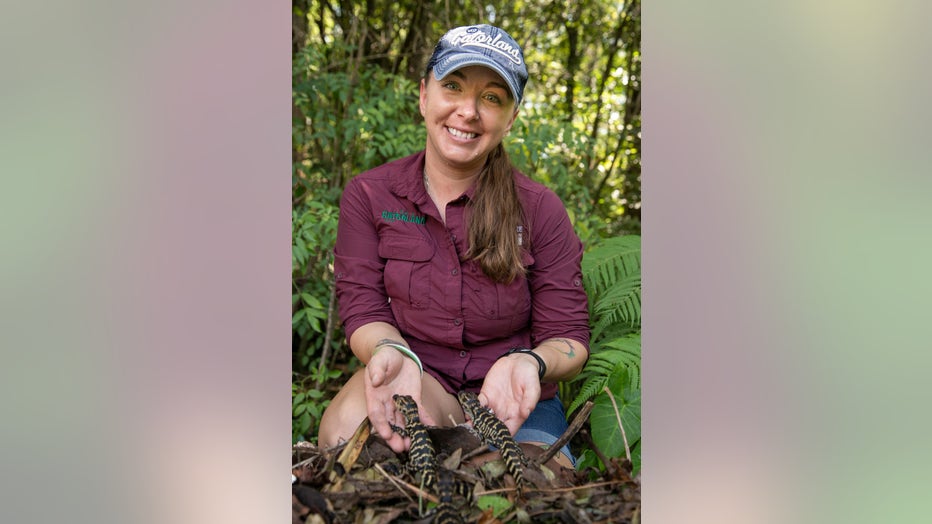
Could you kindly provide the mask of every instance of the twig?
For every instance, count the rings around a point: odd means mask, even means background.
[[[597,456],[605,466],[611,476],[615,477],[615,468],[613,464],[604,454],[595,443],[591,436],[588,432],[584,430],[582,434],[585,438],[589,447]]]
[[[556,493],[572,491],[583,489],[599,487],[623,483],[626,481],[620,480],[613,480],[581,485],[562,488],[539,489],[538,491],[542,493]]]
[[[292,465],[292,470],[300,468],[316,460],[319,460],[320,456],[313,456],[309,458]]]
[[[461,461],[466,461],[477,456],[490,451],[488,445],[483,445],[466,454],[462,457]]]
[[[402,479],[395,477],[394,480],[395,481],[421,497],[435,503],[440,503],[439,499],[435,496],[409,483]],[[375,467],[383,474],[388,475],[381,467],[378,463],[375,463]],[[409,496],[409,500],[413,501]]]
[[[328,358],[330,351],[334,324],[336,285],[335,287],[335,277],[333,283],[331,281],[326,324],[325,327],[325,338],[319,365],[316,384],[318,391],[322,385],[323,373],[327,365]]]
[[[396,487],[412,504],[414,500],[397,482],[403,482],[391,475],[386,472],[379,463],[375,462],[374,466],[377,470],[380,473]]]
[[[517,491],[517,488],[513,487],[504,487],[506,488],[501,488],[489,490],[485,490],[480,492],[474,492],[472,496],[477,497],[491,494],[502,493],[513,493]],[[534,491],[540,491],[539,489]]]
[[[631,462],[631,455],[629,446],[625,431],[621,420],[620,413],[616,402],[612,393],[607,386],[603,386],[603,390],[607,393],[610,400],[613,406],[616,415],[617,421],[623,437],[623,441],[625,448],[627,461]]]
[[[587,401],[575,417],[570,425],[567,429],[554,444],[552,444],[545,454],[532,461],[532,465],[539,466],[547,462],[578,432],[588,419],[589,414],[593,408],[594,405],[592,401]]]
[[[612,481],[608,481],[561,488],[536,489],[532,491],[539,493],[558,493],[605,486],[624,483],[626,481],[620,480],[614,480]],[[492,494],[512,492],[517,490],[514,488],[497,488],[499,489],[486,490],[474,493],[475,497]]]

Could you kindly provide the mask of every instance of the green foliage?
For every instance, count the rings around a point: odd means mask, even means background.
[[[506,498],[494,495],[483,495],[477,498],[476,505],[477,507],[485,511],[491,509],[494,517],[498,518],[505,514],[514,504]]]
[[[568,410],[570,414],[588,400],[594,399],[594,406],[589,420],[595,445],[609,458],[625,456],[630,451],[635,472],[640,469],[640,374],[641,340],[640,237],[631,235],[606,239],[585,254],[583,262],[583,277],[590,303],[590,322],[592,329],[589,360],[581,373],[572,382],[563,385],[562,393],[568,398],[573,398]],[[593,465],[604,467],[595,454],[584,452],[578,465],[582,468]]]
[[[546,185],[563,198],[576,231],[586,245],[594,246],[584,258],[584,277],[589,298],[593,332],[589,365],[574,382],[560,385],[564,397],[577,406],[589,398],[604,403],[608,398],[602,388],[608,386],[616,401],[628,399],[611,379],[623,371],[640,390],[640,245],[640,184],[640,0],[580,1],[567,5],[551,2],[490,0],[478,11],[454,6],[433,8],[416,1],[333,4],[303,0],[294,4],[293,33],[293,205],[292,288],[294,438],[314,437],[327,395],[318,389],[332,376],[331,368],[357,365],[348,351],[333,306],[332,256],[340,194],[350,178],[363,171],[423,149],[426,137],[418,107],[418,80],[434,43],[448,28],[479,22],[497,24],[524,44],[530,78],[519,114],[506,146],[516,167]],[[640,444],[632,443],[632,456],[640,456]],[[623,416],[626,432],[636,420]],[[581,464],[591,455],[583,452]]]
[[[292,382],[292,443],[302,440],[315,441],[320,420],[323,412],[330,403],[330,399],[324,399],[324,393],[318,389],[307,385],[312,380],[337,378],[340,374],[340,370],[327,371],[323,369],[323,377],[311,376]],[[298,378],[296,373],[293,378]]]
[[[586,401],[601,393],[612,377],[625,373],[632,373],[630,384],[636,388],[640,388],[640,347],[641,343],[640,334],[629,334],[615,339],[611,339],[598,346],[596,350],[592,351],[590,358],[585,368],[574,380],[582,384],[577,395],[568,408],[568,412],[573,412]]]
[[[371,64],[358,62],[353,55],[354,48],[346,44],[323,45],[310,43],[295,58],[293,69],[293,103],[298,114],[293,123],[293,142],[296,160],[293,172],[296,195],[305,201],[325,199],[335,204],[341,190],[353,175],[394,159],[413,153],[423,148],[425,136],[418,109],[418,89],[415,83],[403,77],[385,71]]]
[[[600,242],[586,253],[582,265],[583,277],[589,299],[590,315],[593,342],[598,345],[604,338],[613,339],[628,333],[640,332],[641,319],[641,301],[640,236],[630,235],[606,239]]]
[[[590,417],[591,433],[596,446],[608,457],[622,457],[627,455],[626,446],[628,450],[640,445],[641,401],[640,388],[634,384],[636,372],[631,369],[617,368],[609,378],[608,384],[603,387],[602,393],[596,397]],[[635,473],[640,469],[639,459],[636,463],[631,456]]]
[[[300,209],[293,210],[292,257],[292,327],[298,342],[295,352],[294,368],[306,370],[312,363],[312,359],[323,351],[330,308],[330,299],[332,283],[331,250],[335,239],[339,208],[326,202],[311,201]],[[331,318],[331,325],[335,324]]]

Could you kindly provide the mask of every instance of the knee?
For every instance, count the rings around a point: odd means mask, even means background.
[[[337,445],[351,437],[359,425],[367,415],[365,398],[363,389],[358,387],[359,381],[351,379],[333,399],[322,415],[318,431],[318,446],[322,448],[329,448]]]
[[[343,425],[337,406],[331,403],[325,410],[321,418],[318,433],[318,446],[321,448],[330,448],[340,443],[341,439],[345,440],[347,437],[342,429]]]

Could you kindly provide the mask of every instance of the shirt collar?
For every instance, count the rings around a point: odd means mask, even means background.
[[[423,184],[425,159],[425,150],[400,160],[396,175],[391,177],[389,188],[397,196],[405,198],[417,204],[426,203],[429,197]],[[476,186],[474,182],[463,194],[467,200],[472,200]]]

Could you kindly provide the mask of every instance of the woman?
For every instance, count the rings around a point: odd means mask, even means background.
[[[348,183],[342,198],[334,262],[339,309],[352,352],[367,366],[354,374],[329,405],[320,422],[319,445],[330,447],[349,437],[367,414],[375,430],[398,453],[410,443],[391,430],[389,423],[405,426],[392,401],[393,394],[408,394],[417,401],[422,420],[429,425],[449,425],[466,421],[455,396],[461,389],[479,393],[479,402],[490,407],[519,441],[553,444],[567,426],[555,383],[576,376],[588,357],[589,332],[586,296],[581,283],[582,246],[557,195],[512,168],[501,142],[515,121],[528,75],[521,48],[505,31],[487,24],[452,29],[437,44],[420,85],[420,109],[427,131],[426,150],[360,174]],[[571,466],[572,457],[566,447],[561,462]]]

